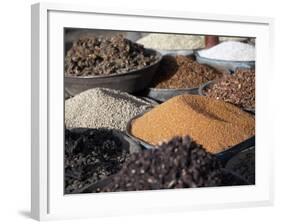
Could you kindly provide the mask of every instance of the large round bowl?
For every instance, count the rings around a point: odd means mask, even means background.
[[[226,163],[225,168],[234,172],[238,174],[243,177],[252,184],[255,184],[255,147],[253,146],[241,152],[234,156]]]
[[[65,89],[66,94],[73,96],[88,89],[100,87],[103,88],[109,88],[118,90],[130,93],[134,93],[142,90],[148,87],[150,84],[162,58],[161,54],[154,50],[150,49],[146,49],[148,53],[156,55],[157,60],[152,64],[141,69],[133,70],[125,73],[106,75],[108,76],[94,76],[76,77],[66,76],[64,77]]]
[[[197,62],[202,64],[206,64],[219,70],[223,71],[228,70],[232,72],[233,72],[238,68],[244,68],[246,69],[255,68],[255,61],[235,61],[223,60],[207,58],[200,56],[200,54],[196,50],[194,54],[195,54]]]

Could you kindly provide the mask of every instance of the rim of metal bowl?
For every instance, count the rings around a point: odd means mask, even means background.
[[[135,136],[131,133],[131,127],[133,123],[134,120],[142,116],[146,113],[150,111],[152,108],[149,109],[131,118],[128,122],[126,126],[126,134],[131,138],[138,142],[142,145],[147,149],[151,149],[156,147],[155,146]]]
[[[196,87],[188,88],[180,88],[170,89],[164,88],[166,89],[162,88],[164,89],[159,88],[155,88],[151,87],[149,89],[150,91],[161,92],[168,92],[183,91],[194,91],[198,90],[200,86]]]

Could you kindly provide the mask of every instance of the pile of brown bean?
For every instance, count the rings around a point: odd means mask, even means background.
[[[101,75],[105,76],[107,75],[124,73],[130,71],[143,68],[154,63],[158,59],[156,54],[149,52],[141,45],[135,43],[125,38],[121,35],[117,35],[112,37],[93,37],[80,39],[73,43],[72,48],[67,53],[65,60],[65,76],[94,76]]]
[[[222,73],[212,68],[207,65],[200,64],[191,56],[185,57],[187,56],[177,55],[176,57],[172,56],[164,56],[161,62],[158,70],[152,85],[153,87],[162,89],[165,88],[169,89],[178,88],[194,88],[199,86],[202,84],[214,79],[222,77]]]
[[[206,90],[205,94],[210,97],[228,102],[238,106],[244,109],[255,109],[255,69],[237,69],[233,75],[225,75],[224,77],[217,81]]]

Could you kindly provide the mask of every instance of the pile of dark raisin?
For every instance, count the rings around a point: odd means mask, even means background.
[[[158,59],[156,54],[147,51],[144,47],[125,38],[121,35],[116,35],[112,37],[100,37],[82,38],[73,43],[72,48],[67,53],[65,60],[65,76],[104,76],[123,73],[138,69],[140,69],[152,64]]]
[[[130,158],[126,161],[122,169],[115,175],[114,175],[110,183],[99,189],[95,189],[96,192],[103,191],[101,192],[123,191],[146,190],[164,189],[185,188],[220,186],[222,183],[223,174],[221,170],[222,166],[219,160],[213,155],[205,151],[202,146],[195,143],[191,138],[187,137],[182,138],[177,137],[166,143],[163,144],[157,148],[152,150],[148,150],[138,153],[132,154]]]
[[[120,139],[114,135],[112,130],[102,129],[70,130],[66,129],[65,132],[65,155],[64,159],[65,179],[65,194],[74,193],[79,193],[81,190],[89,185],[93,184],[102,179],[118,172],[127,158],[129,154],[128,150],[123,149],[122,143]]]

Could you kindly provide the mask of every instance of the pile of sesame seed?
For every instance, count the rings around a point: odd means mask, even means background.
[[[143,112],[149,108],[151,104],[143,100],[126,93],[115,90],[102,88],[94,88],[81,93],[78,95],[65,101],[65,124],[67,128],[75,128],[79,127],[90,128],[104,128],[115,129],[123,131],[126,129],[127,122],[133,117]]]

